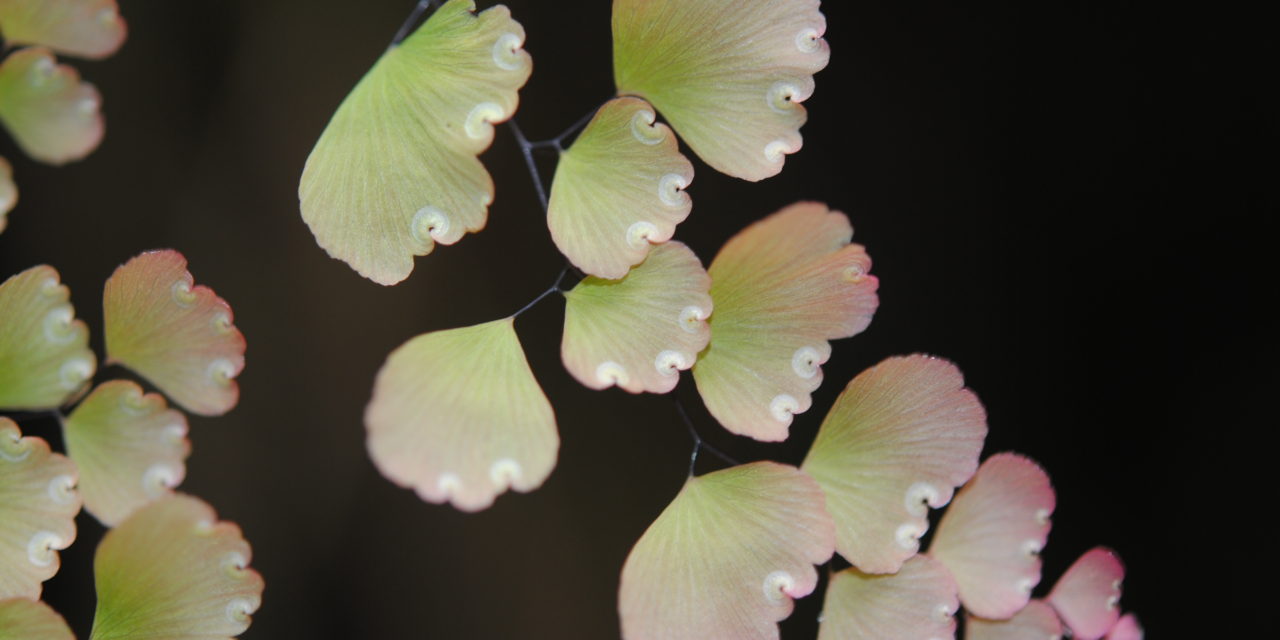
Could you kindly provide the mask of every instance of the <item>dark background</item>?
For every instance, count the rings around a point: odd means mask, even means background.
[[[1260,17],[1153,3],[828,3],[824,5],[833,60],[818,76],[803,148],[777,177],[756,185],[720,176],[695,160],[694,211],[676,233],[706,261],[740,226],[798,199],[818,199],[848,213],[881,278],[881,308],[868,332],[837,344],[812,411],[797,418],[788,444],[761,445],[728,436],[702,409],[687,377],[680,389],[704,435],[737,458],[798,462],[839,389],[857,372],[891,354],[925,351],[956,360],[990,412],[987,453],[1013,449],[1041,461],[1055,482],[1059,500],[1039,594],[1091,545],[1113,546],[1129,566],[1123,608],[1137,611],[1152,638],[1261,626],[1260,559],[1268,555],[1263,519],[1274,416],[1274,318],[1263,306],[1274,298],[1276,108],[1261,97],[1274,82],[1275,46]],[[475,516],[425,503],[381,478],[364,454],[362,414],[377,369],[389,351],[415,334],[507,316],[547,286],[561,266],[516,147],[505,127],[483,158],[498,186],[487,230],[421,259],[409,280],[391,289],[374,285],[320,251],[298,213],[296,187],[305,157],[340,100],[387,45],[413,1],[123,2],[131,35],[120,53],[102,62],[71,61],[103,94],[108,133],[100,149],[83,162],[52,169],[27,160],[5,137],[0,152],[12,162],[22,197],[0,242],[0,277],[41,262],[58,267],[100,350],[100,285],[118,264],[147,248],[183,250],[196,277],[230,301],[249,344],[240,406],[222,419],[191,418],[192,455],[184,490],[201,496],[243,527],[267,584],[263,606],[244,638],[616,638],[617,578],[628,549],[683,483],[690,442],[668,398],[588,391],[571,380],[557,361],[562,305],[553,299],[521,317],[517,325],[535,370],[556,409],[562,438],[559,466],[541,490],[505,497]],[[550,138],[610,94],[609,1],[511,2],[536,65],[516,118],[531,138]],[[48,598],[86,638],[93,607],[91,553],[102,529],[84,514],[79,539],[46,589]],[[783,638],[812,638],[821,599],[812,596],[783,625]],[[23,425],[51,437],[50,425]]]

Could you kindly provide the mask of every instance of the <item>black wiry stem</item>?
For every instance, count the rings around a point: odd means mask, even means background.
[[[508,124],[512,131],[520,148],[533,181],[542,207],[545,213],[548,207],[548,200],[541,176],[533,157],[532,152],[534,145],[526,137],[514,119],[510,119]]]
[[[548,296],[554,293],[564,293],[561,283],[571,267],[567,263],[559,273],[551,286],[536,296],[536,297],[513,314],[512,317],[517,317],[534,306],[539,302]]]
[[[696,460],[701,449],[705,449],[732,467],[740,464],[734,459],[708,443],[701,437],[689,416],[676,390],[672,390],[672,396],[677,412],[687,428],[694,442],[694,446],[690,457],[689,472],[690,477],[694,475]]]
[[[398,45],[408,36],[423,13],[437,5],[438,0],[419,0],[410,14],[397,32],[390,46],[394,47]]]
[[[548,210],[549,202],[545,186],[533,155],[533,149],[551,148],[562,154],[565,150],[563,144],[565,139],[573,135],[585,127],[602,107],[615,96],[611,96],[555,137],[547,140],[530,141],[513,118],[508,120],[507,123],[521,151],[544,213]],[[730,466],[738,466],[738,462],[704,440],[698,432],[677,393],[673,390],[672,395],[679,415],[686,426],[694,443],[689,462],[689,475],[693,477],[697,459],[701,450],[705,449]],[[552,286],[542,292],[516,312],[512,317],[517,317],[553,293],[565,293],[560,284],[571,269],[578,271],[567,261]]]
[[[508,121],[509,126],[525,160],[544,212],[548,209],[548,199],[545,186],[533,156],[533,149],[553,148],[559,154],[565,151],[563,144],[564,140],[586,126],[599,110],[609,101],[606,99],[557,136],[546,140],[530,141],[513,118]]]
[[[552,146],[561,152],[564,152],[563,143],[564,139],[574,134],[586,126],[605,103],[602,103],[586,114],[564,131],[551,140],[545,141],[549,146]]]

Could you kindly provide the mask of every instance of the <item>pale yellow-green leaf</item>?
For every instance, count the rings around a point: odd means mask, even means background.
[[[955,582],[942,564],[926,556],[915,556],[903,564],[897,574],[871,575],[852,567],[833,575],[827,589],[818,640],[941,640],[955,637],[956,622],[954,616],[959,607]]]
[[[655,123],[652,107],[639,98],[625,97],[609,101],[599,110],[570,148],[560,156],[551,190],[548,212],[548,225],[556,245],[573,264],[587,274],[610,279],[623,278],[631,267],[643,261],[651,246],[669,240],[691,209],[691,200],[683,190],[693,180],[692,164],[679,152],[676,140],[667,125]]]
[[[413,269],[413,256],[429,254],[436,243],[451,244],[484,227],[494,190],[491,177],[476,156],[490,145],[494,134],[492,124],[512,117],[518,102],[517,91],[531,74],[531,58],[522,50],[524,31],[502,4],[475,15],[473,0],[448,0],[413,34],[384,53],[338,108],[306,162],[299,188],[301,213],[322,248],[368,278],[387,286],[403,280]]]
[[[190,452],[190,442],[186,439],[187,420],[181,412],[167,408],[163,397],[153,393],[146,394],[132,381],[112,380],[102,384],[86,397],[63,423],[64,441],[69,455],[80,470],[79,488],[84,500],[84,508],[108,526],[116,526],[138,507],[169,494],[185,477],[185,460]]]
[[[26,598],[0,599],[0,640],[76,640],[64,618],[43,602]]]
[[[119,15],[116,0],[0,0],[0,34],[6,43],[46,46],[64,54],[87,58],[101,58],[113,54],[125,40],[126,24]]]
[[[81,389],[94,373],[97,360],[88,346],[88,330],[83,321],[76,319],[67,288],[60,283],[57,270],[42,264],[13,276],[0,285],[0,408],[23,410],[47,409],[60,406],[73,394]]]
[[[813,480],[796,468],[771,462],[756,462],[690,478],[670,505],[660,515],[631,550],[622,572],[618,606],[624,640],[776,639],[780,636],[776,622],[790,616],[794,599],[812,593],[818,578],[814,566],[831,558],[834,544],[833,523],[824,509],[822,493]]]
[[[861,245],[849,244],[853,231],[846,216],[819,203],[803,202],[788,207],[744,229],[726,243],[708,269],[715,311],[710,320],[712,332],[710,344],[692,370],[700,393],[709,411],[731,432],[766,441],[785,440],[793,415],[810,409],[810,395],[822,382],[821,366],[831,355],[829,340],[852,336],[867,327],[878,304],[877,279],[869,274],[872,262]]]
[[[397,348],[379,371],[365,417],[370,455],[382,474],[403,487],[413,488],[422,499],[435,503],[449,502],[467,512],[486,508],[508,488],[527,493],[541,485],[555,465],[559,444],[554,414],[527,361],[514,328],[514,317],[473,326],[427,333],[414,338]]]
[[[798,130],[806,119],[806,110],[799,104],[814,92],[813,74],[826,66],[830,51],[822,38],[826,25],[817,0],[613,0],[614,70],[618,93],[639,95],[651,102],[699,157],[721,172],[754,182],[777,174],[783,166],[784,155],[799,150],[803,142]]]
[[[101,101],[97,90],[90,84],[81,82],[78,73],[70,66],[57,64],[49,51],[41,48],[26,48],[12,53],[0,63],[0,121],[27,155],[39,161],[57,165],[83,158],[96,148],[102,139],[104,126],[99,110]]]
[[[76,538],[75,517],[81,507],[81,498],[76,489],[77,472],[73,463],[63,456],[52,452],[44,440],[34,436],[23,437],[17,425],[8,418],[0,417],[0,598],[20,597],[39,598],[43,583],[56,574],[60,566],[58,551],[69,546]]]
[[[974,474],[987,430],[985,411],[973,392],[964,387],[961,373],[951,362],[922,355],[890,358],[856,376],[839,396],[824,421],[802,466],[824,489],[829,509],[837,524],[837,551],[855,566],[867,573],[895,573],[906,559],[918,553],[919,539],[928,529],[928,510],[948,504],[956,487],[965,483]]]
[[[614,384],[631,393],[647,392],[666,393],[678,383],[680,371],[690,368],[711,336],[706,320],[713,308],[709,292],[710,280],[697,257],[682,243],[674,241],[654,247],[644,261],[619,281],[587,277],[566,294],[565,324],[561,352],[566,368],[583,384],[594,389],[603,389]]]
[[[237,524],[218,521],[213,509],[198,498],[176,493],[141,508],[103,538],[96,552],[94,565],[98,602],[90,640],[225,640],[243,633],[250,625],[250,615],[259,608],[264,584],[260,575],[248,567],[252,553]]]

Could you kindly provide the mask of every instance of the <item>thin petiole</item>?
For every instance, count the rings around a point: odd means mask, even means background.
[[[684,406],[682,401],[674,389],[672,395],[677,412],[686,426],[694,443],[693,450],[690,457],[689,472],[690,477],[694,475],[696,460],[701,449],[705,449],[730,466],[738,466],[738,462],[705,441],[697,431]]]
[[[534,306],[539,302],[551,294],[559,292],[558,286],[553,286],[542,292],[531,301],[513,314],[512,317],[517,317]]]
[[[570,266],[566,264],[559,273],[552,285],[538,295],[536,297],[513,314],[512,317],[517,317],[534,306],[539,302],[548,296],[554,293],[563,293],[561,286],[562,281],[569,270]]]
[[[530,141],[513,118],[506,121],[520,149],[533,182],[541,205],[545,212],[548,208],[548,199],[541,175],[533,156],[533,149],[553,148],[560,153],[564,152],[563,141],[586,126],[607,100],[555,137],[547,140]],[[698,432],[677,393],[673,390],[672,394],[678,414],[686,426],[694,443],[689,462],[689,477],[694,476],[696,463],[699,453],[705,449],[730,466],[738,466],[738,462],[704,440]],[[517,317],[553,293],[565,291],[561,287],[561,282],[569,272],[571,265],[566,263],[551,287],[543,291],[532,300],[514,313],[512,317]]]
[[[577,132],[586,126],[599,110],[603,103],[593,109],[573,124],[567,129],[552,139],[547,141],[552,146],[563,152],[562,144],[565,138]]]
[[[513,118],[507,121],[524,158],[538,194],[539,200],[545,212],[548,208],[549,202],[544,184],[532,153],[534,149],[552,148],[559,153],[564,153],[563,141],[587,125],[604,103],[602,103],[555,137],[547,140],[530,141]]]
[[[531,141],[526,138],[517,138],[523,139],[525,144],[532,149],[537,149],[550,148],[562,153],[565,151],[563,143],[565,139],[577,133],[587,125],[599,110],[608,100],[594,108],[558,135],[552,138],[544,140],[535,140]]]
[[[392,47],[398,45],[406,38],[417,23],[423,13],[437,5],[438,0],[419,0],[414,8],[395,35],[391,44]]]
[[[545,213],[548,207],[548,200],[541,176],[532,154],[533,145],[523,133],[513,117],[508,122],[524,157],[528,169],[532,178],[542,207]]]

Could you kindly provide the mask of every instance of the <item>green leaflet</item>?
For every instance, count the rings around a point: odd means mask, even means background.
[[[90,640],[224,640],[244,632],[250,624],[250,615],[259,608],[263,587],[262,577],[248,567],[252,552],[235,523],[219,522],[212,508],[197,498],[176,493],[141,508],[103,538],[95,554],[94,567],[98,602]]]
[[[521,48],[525,33],[503,5],[475,14],[472,0],[451,0],[438,9],[417,31],[384,54],[341,104],[307,160],[299,187],[301,213],[322,248],[366,277],[387,286],[405,279],[413,269],[413,256],[429,254],[436,243],[451,244],[484,227],[494,192],[491,178],[476,156],[492,142],[493,124],[511,117],[518,103],[517,91],[531,74],[531,59]]]
[[[684,191],[693,178],[693,165],[679,152],[677,142],[667,125],[655,124],[652,107],[638,98],[621,97],[607,102],[597,113],[569,149],[559,157],[548,206],[548,225],[557,247],[583,272],[603,278],[618,279],[626,276],[630,268],[644,260],[651,246],[671,239],[676,226],[688,216],[692,201]]]
[[[837,551],[855,566],[866,573],[895,573],[918,549],[918,539],[929,529],[928,510],[948,504],[956,487],[965,483],[978,467],[978,459],[987,432],[986,413],[974,393],[965,387],[959,368],[947,361],[918,354],[888,359],[854,377],[837,399],[824,420],[802,468],[816,479],[827,495],[827,505],[837,524]]]
[[[116,0],[0,0],[0,31],[7,43],[46,46],[64,54],[88,58],[101,58],[113,54],[125,40],[126,25],[118,13]]]
[[[647,392],[665,393],[674,388],[679,379],[679,371],[690,368],[711,337],[706,319],[711,313],[712,301],[708,293],[710,280],[697,257],[683,243],[672,241],[654,247],[645,260],[620,280],[605,280],[593,277],[586,278],[566,294],[565,324],[561,351],[565,367],[583,384],[594,389],[603,389],[614,384],[631,393]]]
[[[744,229],[728,241],[709,267],[715,311],[710,320],[712,331],[711,342],[693,369],[695,381],[709,411],[730,431],[768,442],[786,439],[793,414],[809,410],[811,393],[822,381],[821,365],[831,355],[828,340],[855,335],[865,329],[878,305],[876,277],[869,275],[872,262],[861,245],[850,244],[852,229],[846,217],[818,203],[796,203]]]
[[[422,499],[435,503],[449,502],[466,512],[485,509],[508,488],[527,493],[541,485],[554,467],[560,443],[553,411],[528,364],[514,328],[514,317],[473,326],[433,332],[415,337],[393,351],[379,372],[365,416],[370,454],[383,475],[402,486],[413,488]]]
[[[190,443],[186,440],[187,420],[181,412],[167,408],[163,396],[145,393],[132,381],[112,380],[99,385],[63,422],[63,432],[68,454],[80,470],[79,489],[84,498],[84,507],[107,526],[115,526],[140,506],[168,494],[185,476],[184,462],[190,451]]]
[[[819,581],[814,566],[831,558],[834,546],[833,523],[824,509],[821,491],[813,480],[796,468],[771,462],[756,462],[689,478],[679,494],[646,531],[629,554],[622,572],[618,606],[625,640],[702,640],[713,638],[776,640],[779,634],[776,622],[791,614],[794,599],[810,594]]]
[[[41,48],[27,48],[12,53],[0,63],[0,121],[29,156],[39,161],[55,165],[81,159],[96,148],[102,139],[104,127],[99,110],[101,99],[96,89],[91,85],[80,81],[78,73],[70,67],[57,64],[49,51]]]
[[[81,507],[81,498],[75,487],[77,476],[75,465],[64,456],[52,452],[44,439],[32,436],[24,437],[16,424],[8,418],[0,417],[0,599],[14,597],[39,598],[43,582],[56,574],[60,565],[58,550],[65,549],[75,540],[77,532],[74,519]]]
[[[825,22],[817,0],[613,0],[614,76],[620,94],[638,95],[652,103],[698,156],[721,172],[755,182],[780,172],[786,154],[799,150],[803,141],[798,131],[807,115],[801,104],[815,89],[812,75],[826,66],[830,53],[824,40]]]
[[[48,409],[60,406],[90,379],[96,368],[96,357],[88,347],[88,329],[82,321],[75,318],[67,287],[60,284],[58,273],[52,267],[40,265],[13,276],[0,285],[0,408],[24,410]]]
[[[234,325],[231,308],[208,287],[195,284],[184,256],[175,250],[146,251],[116,269],[105,285],[103,294],[107,361],[120,363],[143,376],[179,404],[191,411],[203,415],[222,415],[235,406],[239,397],[238,386],[234,379],[244,367],[245,339]]]
[[[0,599],[0,640],[75,640],[74,636],[64,619],[56,612],[43,602],[24,598]]]

